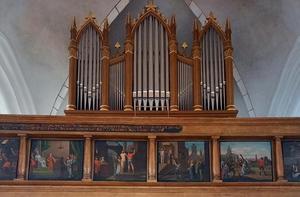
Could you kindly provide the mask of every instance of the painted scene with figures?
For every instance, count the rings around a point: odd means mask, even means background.
[[[98,180],[119,181],[146,181],[147,177],[147,141],[123,141],[101,140],[95,141],[94,164],[94,180]]]
[[[198,182],[205,182],[210,181],[210,173],[209,150],[209,142],[205,141],[160,141],[157,146],[158,148],[157,157],[158,179],[159,181]]]
[[[270,141],[222,141],[220,147],[221,145],[221,170],[222,178],[224,182],[267,182],[273,180],[272,155],[272,147]]]
[[[10,180],[16,178],[17,166],[18,162],[19,144],[19,139],[17,138],[0,138],[0,180]]]
[[[83,140],[44,140],[32,139],[31,142],[31,148],[29,164],[29,179],[38,180],[81,180],[83,172],[82,170],[83,164]]]
[[[283,141],[283,153],[285,178],[289,181],[292,182],[300,182],[300,140],[286,140],[288,141]]]

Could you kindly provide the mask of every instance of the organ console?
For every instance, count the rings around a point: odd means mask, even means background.
[[[230,20],[227,20],[225,30],[218,24],[215,16],[211,13],[203,25],[195,19],[191,35],[193,38],[192,55],[181,54],[178,50],[176,34],[176,20],[174,15],[169,20],[161,14],[156,5],[151,2],[142,10],[138,18],[134,19],[128,14],[124,26],[119,28],[126,28],[126,37],[124,41],[124,50],[112,56],[110,55],[109,36],[109,25],[106,19],[102,30],[93,16],[87,17],[85,23],[77,30],[75,19],[71,29],[71,38],[69,50],[70,55],[69,66],[69,103],[65,114],[109,112],[122,111],[138,114],[142,112],[154,113],[183,114],[191,113],[200,116],[206,116],[215,114],[223,116],[235,117],[237,113],[234,105],[233,64]]]

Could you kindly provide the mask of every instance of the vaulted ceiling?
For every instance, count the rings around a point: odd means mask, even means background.
[[[64,84],[68,74],[68,58],[69,28],[74,15],[81,24],[87,14],[92,11],[100,24],[107,15],[112,24],[111,29],[123,20],[128,11],[133,12],[135,7],[139,7],[146,3],[146,0],[92,0],[81,1],[71,0],[53,0],[49,1],[39,0],[0,0],[0,113],[9,113],[50,114],[51,110],[55,109],[55,113],[61,113],[64,106],[67,89]],[[300,116],[300,110],[300,59],[300,11],[300,0],[255,0],[251,1],[229,0],[225,1],[221,0],[154,0],[167,14],[175,14],[178,22],[184,23],[195,16],[202,22],[211,10],[212,10],[222,25],[228,16],[232,21],[235,64],[236,94],[236,103],[240,111],[240,116]],[[182,37],[179,42],[183,41],[185,36],[192,32],[179,28]],[[121,39],[119,35],[111,35],[113,41]]]

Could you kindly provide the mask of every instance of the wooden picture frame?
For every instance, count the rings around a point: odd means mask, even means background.
[[[283,155],[284,171],[284,178],[290,182],[300,182],[300,175],[299,171],[300,165],[300,159],[299,155],[300,151],[300,139],[286,139],[282,141],[282,151]]]
[[[63,180],[78,181],[83,178],[83,170],[84,148],[84,140],[80,139],[71,139],[45,138],[31,138],[30,141],[28,158],[28,180]]]
[[[148,141],[143,139],[95,139],[93,145],[94,143],[93,154],[93,180],[98,181],[137,182],[146,182],[148,174]]]
[[[237,138],[233,140],[228,139],[224,140],[220,140],[220,161],[221,179],[225,182],[270,182],[274,181],[274,168],[273,141],[266,139],[250,139],[246,140],[242,138],[240,140]]]
[[[19,150],[20,142],[19,138],[15,137],[0,137],[0,180],[12,180],[16,178],[17,176],[18,163],[19,155]]]
[[[211,149],[209,140],[199,139],[180,139],[176,140],[157,140],[157,172],[158,182],[211,182]]]

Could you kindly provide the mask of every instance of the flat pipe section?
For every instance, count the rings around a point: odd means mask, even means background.
[[[161,99],[160,90],[160,75],[158,75],[162,72],[160,72],[159,59],[159,45],[158,30],[159,32],[158,21],[156,20],[154,20],[154,40],[155,47],[154,54],[154,61],[155,65],[154,72],[154,76],[155,82],[154,86],[155,94],[155,108],[158,112],[160,104],[159,106],[159,104]]]
[[[192,110],[193,106],[193,98],[192,100],[193,92],[193,88],[192,90],[193,85],[192,74],[193,76],[192,66],[188,64],[183,63],[182,61],[178,61],[178,80],[179,96],[178,101],[179,99],[179,110],[182,111],[188,111]]]
[[[204,35],[202,39],[202,69],[201,67],[202,71],[201,73],[202,77],[201,75],[202,83],[202,101],[203,109],[206,110],[207,110],[207,106],[206,91],[207,87],[206,80],[206,38],[205,40],[206,35]]]
[[[149,16],[149,41],[148,39],[149,44],[148,61],[149,65],[148,72],[149,73],[148,80],[148,90],[149,108],[151,112],[153,108],[154,96],[154,79],[155,81],[153,74],[153,32],[152,16]],[[154,39],[158,39],[156,38],[154,38]]]
[[[170,82],[169,75],[170,77],[169,68],[169,53],[168,46],[169,46],[168,42],[169,38],[168,40],[168,35],[166,31],[164,29],[165,38],[164,36],[165,43],[164,47],[165,51],[165,67],[164,65],[165,69],[165,96],[167,111],[169,111],[170,92],[170,88],[169,84]],[[161,27],[163,28],[162,24]]]
[[[224,61],[223,42],[220,36],[216,30],[211,28],[202,36],[202,68],[201,66],[202,74],[201,76],[202,78],[201,84],[202,88],[202,92],[201,92],[203,96],[202,101],[204,111],[205,110],[225,110],[225,76]]]
[[[77,74],[77,83],[76,104],[78,110],[98,110],[101,102],[101,88],[100,84],[101,78],[101,56],[100,47],[101,43],[99,34],[92,26],[88,26],[81,36],[79,43],[78,49]]]
[[[156,111],[169,110],[169,64],[168,41],[168,35],[162,24],[153,16],[149,16],[136,28],[134,35],[134,50],[133,89],[133,101],[134,110],[141,111]]]
[[[138,82],[137,78],[137,74],[138,70],[137,65],[137,49],[136,51],[137,47],[137,31],[135,31],[134,38],[134,57],[133,55],[134,61],[133,72],[134,74],[132,75],[134,79],[133,82],[133,108],[136,109],[137,97],[138,88],[137,85],[138,85],[137,80]]]
[[[109,92],[110,98],[109,103],[110,101],[110,109],[113,111],[123,111],[125,95],[125,77],[124,68],[125,62],[123,61],[112,65],[110,65],[110,74],[109,78],[110,84]]]
[[[160,33],[159,31],[160,47],[159,51],[160,53],[160,67],[161,71],[160,84],[160,92],[161,108],[163,112],[165,110],[166,92],[165,83],[166,81],[164,80],[166,76],[165,72],[166,70],[164,62],[165,58],[164,43],[164,29],[160,23],[159,25]]]
[[[81,97],[81,92],[80,92],[81,90],[80,81],[81,83],[80,79],[81,75],[82,55],[82,40],[79,41],[78,51],[77,68],[77,72],[76,89],[76,106],[79,111],[80,107]]]

